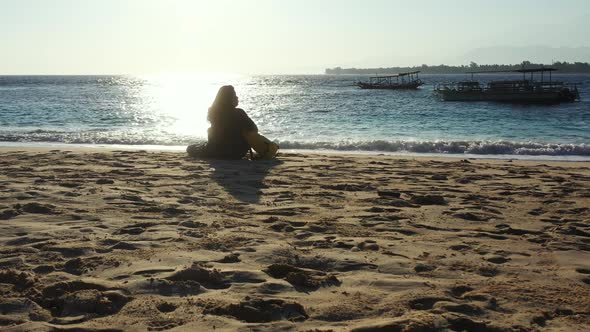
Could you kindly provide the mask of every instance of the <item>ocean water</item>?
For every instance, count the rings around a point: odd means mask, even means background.
[[[240,100],[240,105],[258,125],[264,135],[280,144],[281,149],[346,151],[353,152],[437,154],[494,156],[545,156],[549,159],[577,158],[590,161],[590,74],[553,75],[553,80],[577,83],[583,101],[553,105],[526,105],[485,102],[443,102],[433,94],[434,83],[467,79],[466,75],[420,75],[427,84],[415,91],[361,90],[354,85],[358,80],[366,80],[367,76],[332,76],[328,75],[286,76],[191,75],[130,76],[0,76],[0,144],[61,144],[155,146],[177,147],[205,140],[208,126],[205,112],[222,84],[234,84]],[[479,75],[481,81],[521,77],[506,75]]]

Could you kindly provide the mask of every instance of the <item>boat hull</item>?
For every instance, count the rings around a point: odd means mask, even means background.
[[[421,82],[407,84],[391,85],[382,85],[374,84],[359,82],[358,85],[361,89],[373,89],[394,90],[415,89],[424,84]]]
[[[436,90],[435,92],[439,94],[444,101],[488,101],[501,102],[524,103],[549,103],[572,102],[576,100],[576,96],[572,93],[563,91],[524,92],[510,92],[506,91],[502,92],[484,91],[468,91],[446,90]]]

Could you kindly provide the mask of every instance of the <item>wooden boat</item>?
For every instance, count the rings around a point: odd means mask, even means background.
[[[485,101],[508,102],[533,103],[548,103],[571,102],[581,99],[576,85],[551,80],[551,73],[557,69],[553,68],[542,68],[528,69],[522,69],[511,71],[495,71],[469,72],[471,75],[471,81],[465,81],[454,83],[441,83],[436,85],[434,91],[445,101]],[[483,73],[522,73],[522,80],[502,80],[492,81],[484,85],[477,81],[473,81],[473,75]],[[541,75],[541,80],[537,81],[533,80],[533,73],[537,73]],[[549,81],[544,80],[545,73],[549,73]],[[530,73],[530,78],[525,77]]]
[[[395,75],[370,77],[368,82],[358,82],[357,85],[362,89],[416,89],[420,86],[424,84],[418,77],[418,73],[421,71],[410,72],[400,73]]]

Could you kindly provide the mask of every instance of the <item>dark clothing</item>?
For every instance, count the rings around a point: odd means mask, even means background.
[[[187,152],[194,157],[229,159],[242,159],[248,151],[250,147],[247,141],[242,135],[242,131],[257,131],[257,127],[253,121],[249,118],[245,111],[239,108],[230,108],[221,110],[210,111],[208,116],[212,126],[208,129],[208,141],[206,145],[192,145],[187,148]]]

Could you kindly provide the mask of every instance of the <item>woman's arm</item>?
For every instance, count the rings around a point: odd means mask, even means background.
[[[258,129],[256,125],[253,121],[246,113],[243,109],[237,109],[240,114],[242,118],[241,122],[242,126],[242,131],[251,131],[258,132]]]

